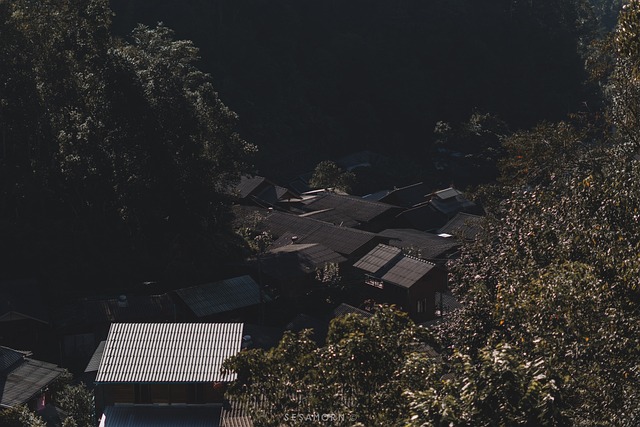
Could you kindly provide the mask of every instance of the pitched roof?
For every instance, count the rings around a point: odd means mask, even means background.
[[[395,215],[402,211],[402,208],[384,203],[364,199],[360,197],[336,194],[331,192],[325,192],[305,203],[305,210],[309,211],[305,216],[312,216],[316,219],[338,225],[350,227],[357,227],[372,221],[381,216],[386,214],[391,215]]]
[[[459,239],[466,240],[474,240],[482,231],[482,224],[484,220],[484,217],[460,212],[446,224],[438,230],[438,233],[452,235]]]
[[[459,243],[454,240],[421,231],[410,229],[388,229],[377,234],[388,239],[389,245],[399,248],[414,248],[420,250],[419,258],[428,259],[433,259],[440,258],[447,252],[459,246]]]
[[[420,182],[414,184],[392,190],[386,195],[380,199],[381,202],[388,203],[408,208],[426,201],[428,195],[431,188],[425,182]]]
[[[343,303],[333,309],[331,314],[331,318],[335,318],[349,314],[354,314],[362,316],[366,318],[369,318],[373,316],[373,313],[369,312],[347,304]]]
[[[315,269],[315,268],[323,266],[328,263],[341,263],[347,261],[344,257],[323,245],[316,243],[311,243],[307,244],[290,244],[285,246],[281,246],[270,250],[269,254],[295,254],[299,260],[302,266]]]
[[[106,341],[101,341],[98,345],[84,371],[85,373],[92,372],[97,372],[100,364],[100,361],[104,352]]]
[[[354,267],[361,269],[370,273],[374,276],[382,280],[405,288],[409,288],[433,269],[435,265],[429,262],[408,256],[403,254],[401,249],[381,244],[379,245],[354,264]]]
[[[28,402],[39,393],[65,371],[56,365],[49,363],[32,359],[24,356],[24,353],[4,347],[0,347],[0,352],[10,356],[7,358],[14,360],[13,364],[5,369],[4,373],[0,378],[0,407],[10,407]],[[22,360],[15,360],[18,353]]]
[[[227,279],[218,282],[180,289],[175,291],[177,295],[189,308],[198,317],[204,317],[216,314],[227,312],[261,303],[260,287],[249,275]]]
[[[264,183],[267,181],[266,178],[258,176],[243,175],[240,179],[240,182],[235,186],[235,190],[238,194],[240,198],[245,198],[251,195],[255,191]]]
[[[110,406],[106,407],[100,421],[99,427],[208,427],[219,427],[222,407],[205,405],[200,406],[196,405],[182,406],[174,405],[160,406],[132,405],[130,406]]]
[[[238,353],[241,347],[243,327],[242,323],[149,323],[145,324],[115,323],[111,326],[96,379],[96,383],[112,382],[119,383],[152,382],[208,382],[231,381],[235,379],[235,374],[224,375],[220,372],[223,361],[227,358]]]
[[[318,243],[342,255],[349,256],[377,238],[376,234],[346,227],[341,227],[317,220],[279,212],[272,212],[263,220],[263,226],[276,237],[285,235],[298,237],[297,243]]]
[[[0,345],[0,375],[3,375],[11,371],[12,368],[18,363],[23,361],[25,357],[31,353],[16,350],[6,347]]]
[[[475,208],[475,204],[464,197],[463,193],[453,188],[447,188],[433,193],[434,197],[429,202],[435,209],[447,215],[451,215],[462,210]]]

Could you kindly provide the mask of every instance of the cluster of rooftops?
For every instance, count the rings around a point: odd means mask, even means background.
[[[301,192],[275,184],[267,178],[245,175],[232,191],[236,201],[235,211],[239,218],[250,215],[259,218],[256,228],[272,236],[272,244],[263,252],[248,258],[237,276],[154,295],[143,294],[79,299],[51,310],[38,300],[38,282],[0,282],[0,346],[0,388],[0,409],[25,403],[37,411],[46,406],[47,389],[64,371],[58,364],[80,372],[83,380],[96,388],[96,409],[102,426],[156,425],[217,426],[251,425],[250,419],[235,407],[229,407],[215,387],[234,380],[233,374],[221,372],[222,361],[248,346],[269,347],[276,344],[283,329],[298,330],[311,325],[319,332],[315,335],[320,342],[330,319],[346,313],[368,316],[371,303],[393,303],[410,314],[417,322],[427,324],[444,319],[447,312],[459,306],[447,288],[447,261],[456,257],[461,243],[474,239],[483,230],[481,210],[456,188],[434,189],[422,182],[361,197],[324,190]],[[285,305],[295,308],[298,301],[327,297],[317,273],[329,264],[337,267],[342,283],[355,289],[346,300],[337,300],[331,312],[319,317],[300,312],[279,328],[265,321],[265,314],[280,312]],[[30,348],[48,362],[33,358],[33,353],[13,348]]]

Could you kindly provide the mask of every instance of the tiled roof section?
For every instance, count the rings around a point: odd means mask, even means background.
[[[354,314],[362,316],[366,318],[370,318],[374,315],[372,313],[358,308],[344,303],[342,303],[332,311],[332,318],[340,317],[349,314]]]
[[[132,405],[130,406],[109,406],[105,408],[104,413],[100,421],[99,427],[212,427],[216,427],[220,426],[220,416],[222,408],[219,406],[211,406],[207,405],[197,406],[193,405],[187,406],[179,406],[175,405],[161,406]]]
[[[418,204],[426,201],[430,191],[430,187],[422,181],[408,186],[396,189],[390,192],[384,197],[380,199],[381,202],[388,203],[399,206],[402,206],[407,208],[412,207]]]
[[[96,383],[175,382],[208,382],[231,381],[235,379],[235,374],[223,375],[220,371],[224,360],[240,351],[243,327],[242,323],[179,323],[145,324],[115,323],[111,326],[96,379]]]
[[[359,268],[370,273],[374,276],[385,281],[405,288],[409,288],[422,278],[436,266],[434,264],[402,254],[401,249],[380,244],[361,259],[353,265],[354,267]]]
[[[263,222],[263,226],[276,237],[287,235],[290,242],[290,236],[294,236],[298,237],[297,243],[318,243],[342,255],[349,256],[364,246],[376,239],[376,235],[369,232],[343,227],[336,226],[331,224],[309,218],[299,217],[294,215],[277,212],[273,212],[266,217]]]
[[[0,346],[0,375],[5,374],[18,364],[21,363],[28,354],[29,353],[19,351],[6,347]]]
[[[416,248],[419,252],[418,257],[425,259],[434,259],[441,258],[446,253],[456,248],[460,244],[454,240],[438,236],[431,233],[410,229],[388,229],[377,234],[388,239],[390,246],[401,248]]]
[[[381,244],[380,244],[354,264],[354,267],[359,268],[370,273],[377,273],[387,266],[390,263],[402,257],[402,253],[401,249]]]
[[[341,263],[347,261],[344,257],[323,245],[315,243],[309,244],[291,244],[270,250],[269,253],[276,254],[296,254],[302,264],[315,269],[315,268],[323,266],[328,263]]]
[[[6,375],[4,381],[0,381],[0,407],[10,407],[28,402],[38,394],[65,371],[63,369],[53,364],[28,358],[25,358],[23,362],[17,366]]]
[[[439,211],[447,215],[451,215],[462,210],[475,208],[475,204],[464,197],[463,193],[453,188],[446,188],[448,189],[441,190],[434,193],[434,197],[431,199],[430,204]]]
[[[280,280],[286,280],[314,273],[317,269],[322,267],[329,263],[335,263],[340,264],[346,261],[346,258],[326,247],[319,244],[289,244],[284,246],[276,247],[260,257],[260,267],[265,274]]]
[[[266,182],[266,178],[258,176],[253,176],[243,175],[240,180],[240,182],[236,185],[235,190],[240,198],[245,198],[251,195],[255,191],[264,183]]]
[[[247,404],[241,404],[234,401],[229,401],[229,407],[222,408],[220,423],[220,427],[254,427],[251,417],[248,414]]]
[[[91,372],[97,372],[99,368],[100,363],[105,347],[106,341],[101,341],[94,352],[84,372],[86,373]]]
[[[482,224],[484,220],[484,217],[460,212],[446,224],[438,230],[438,233],[450,234],[459,239],[466,240],[474,240],[482,231]]]
[[[305,204],[305,210],[310,211],[314,218],[323,221],[338,225],[354,227],[367,223],[385,214],[395,215],[402,211],[402,208],[384,203],[374,201],[366,200],[360,197],[345,195],[341,195],[329,192],[325,192],[314,199]]]
[[[213,283],[196,286],[177,290],[176,293],[197,317],[204,317],[212,315],[231,311],[242,308],[260,304],[261,299],[259,286],[250,276],[246,275],[240,277],[232,278]]]

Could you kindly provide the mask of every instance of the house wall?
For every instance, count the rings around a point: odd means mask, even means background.
[[[118,404],[190,404],[221,403],[223,400],[223,394],[219,387],[211,383],[148,383],[142,384],[140,383],[132,384],[102,384],[97,386],[96,396],[97,403],[101,403],[103,407]]]
[[[445,291],[447,287],[447,274],[445,270],[435,267],[419,281],[414,284],[408,291],[406,304],[407,310],[412,319],[417,322],[422,322],[435,318],[435,293]],[[423,307],[423,311],[419,312],[418,305],[419,300],[426,303]]]

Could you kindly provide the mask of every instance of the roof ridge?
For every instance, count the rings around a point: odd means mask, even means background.
[[[268,215],[264,218],[266,219],[275,214],[280,214],[284,216],[289,216],[302,219],[302,220],[311,221],[315,222],[318,226],[323,227],[327,227],[339,229],[343,230],[347,230],[361,234],[371,235],[373,237],[377,236],[377,234],[363,230],[361,230],[350,227],[341,226],[330,223],[323,221],[310,217],[302,217],[298,215],[293,214],[289,214],[282,212],[278,211],[274,211]]]

